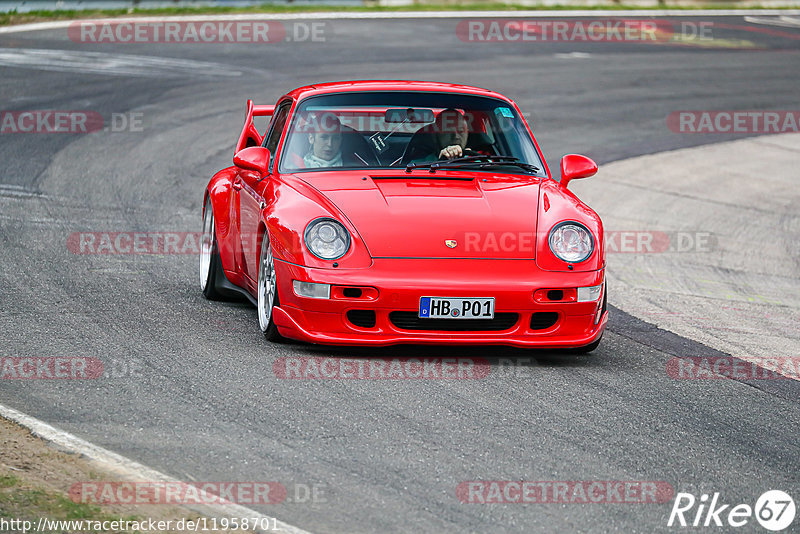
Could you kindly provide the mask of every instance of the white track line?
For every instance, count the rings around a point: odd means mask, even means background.
[[[32,434],[54,444],[58,448],[74,454],[79,454],[91,461],[102,465],[102,467],[124,478],[134,481],[181,482],[174,478],[93,444],[54,427],[44,422],[11,408],[0,405],[0,416],[16,423],[30,430]],[[306,531],[237,504],[230,503],[221,505],[179,505],[209,517],[248,518],[269,521],[268,525],[276,526],[277,530],[253,529],[263,534],[273,534],[277,531],[289,534],[311,534]],[[200,494],[204,493],[201,489]]]
[[[787,16],[781,16],[777,18],[765,18],[750,16],[744,16],[744,21],[755,24],[769,25],[783,27],[792,27],[796,28],[800,27],[800,19]]]
[[[481,18],[521,18],[632,17],[755,16],[773,16],[800,15],[800,10],[794,9],[688,10],[667,10],[573,10],[563,11],[557,10],[543,11],[418,11],[376,12],[334,12],[223,14],[137,17],[101,19],[84,19],[89,20],[118,21],[127,20],[142,22],[187,21],[290,20],[406,19]],[[51,21],[0,27],[0,34],[68,28],[72,24],[83,19]]]
[[[226,67],[221,64],[182,59],[176,59],[148,56],[67,50],[12,48],[0,48],[0,66],[23,67],[30,67],[44,70],[66,72],[82,72],[111,75],[155,77],[214,76],[241,76],[243,72]]]

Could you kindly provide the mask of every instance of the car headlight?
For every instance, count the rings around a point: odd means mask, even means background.
[[[588,229],[579,223],[571,221],[567,221],[558,224],[551,229],[548,240],[550,249],[556,257],[568,263],[579,263],[587,259],[593,251],[594,247],[593,237]]]
[[[319,218],[311,222],[306,229],[304,236],[305,243],[309,250],[316,256],[324,260],[334,260],[342,257],[348,250],[350,246],[350,236],[348,231],[342,224],[335,220],[330,218]]]

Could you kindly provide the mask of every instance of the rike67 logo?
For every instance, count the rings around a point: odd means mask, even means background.
[[[754,508],[745,503],[734,505],[724,503],[720,497],[720,493],[715,492],[709,502],[709,494],[702,494],[698,500],[692,493],[679,492],[676,496],[668,521],[668,526],[693,527],[741,527],[750,523],[753,517],[765,529],[776,532],[784,530],[793,523],[796,512],[796,506],[791,496],[785,492],[778,490],[768,490],[756,500]]]

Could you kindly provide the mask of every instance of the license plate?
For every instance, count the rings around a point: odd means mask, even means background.
[[[434,297],[421,297],[420,301],[419,318],[441,318],[464,319],[492,319],[494,316],[494,298],[456,298]]]

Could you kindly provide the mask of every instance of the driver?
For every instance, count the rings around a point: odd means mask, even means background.
[[[418,145],[410,149],[411,156],[408,162],[417,164],[456,158],[464,155],[468,152],[474,152],[466,147],[469,131],[468,122],[463,113],[453,108],[448,108],[438,114],[433,124],[426,127],[422,130],[424,136]]]
[[[438,159],[451,159],[462,156],[465,150],[468,136],[468,124],[466,119],[462,113],[455,109],[450,108],[441,112],[435,119],[435,130],[440,149],[438,153]]]

